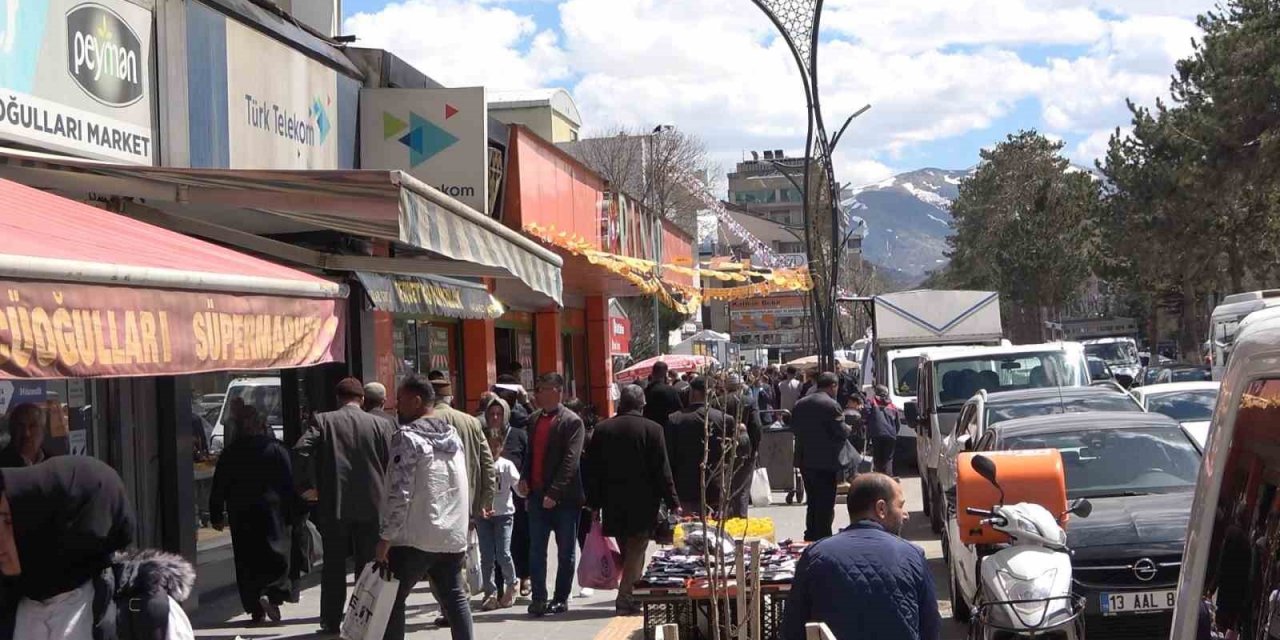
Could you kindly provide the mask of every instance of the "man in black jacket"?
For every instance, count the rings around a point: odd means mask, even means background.
[[[294,447],[304,467],[304,497],[311,501],[318,501],[317,522],[324,544],[321,602],[321,629],[329,633],[337,632],[345,611],[348,549],[352,549],[357,573],[373,560],[379,536],[380,509],[385,495],[383,479],[388,466],[390,443],[394,428],[392,423],[364,411],[362,407],[364,391],[360,381],[354,378],[346,378],[339,383],[336,392],[341,409],[315,415],[310,426]]]
[[[670,414],[680,410],[682,406],[679,392],[668,382],[668,374],[669,368],[666,362],[660,361],[654,364],[646,391],[646,404],[643,416],[666,428]]]
[[[852,429],[845,423],[842,409],[836,400],[839,382],[834,373],[826,372],[817,377],[815,392],[798,400],[792,412],[791,424],[794,431],[796,456],[808,498],[804,540],[811,542],[831,537],[838,479],[844,463],[839,459]]]
[[[721,482],[716,472],[723,452],[724,436],[734,432],[735,425],[721,410],[706,406],[707,378],[699,377],[690,382],[690,404],[670,415],[665,433],[670,463],[683,510],[688,514],[702,513],[702,493],[704,485],[702,467],[704,456],[707,461],[707,477],[705,481],[707,508],[718,509],[720,505]],[[712,436],[708,442],[708,429]]]
[[[736,457],[730,497],[725,509],[727,517],[736,518],[747,518],[750,501],[750,487],[762,434],[762,427],[758,411],[749,400],[745,392],[741,375],[732,372],[726,379],[725,393],[717,404],[741,432],[745,428],[745,433],[735,434],[739,441],[739,449]]]
[[[538,378],[535,397],[540,409],[531,416],[529,431],[530,450],[521,472],[520,493],[527,495],[530,542],[529,564],[532,584],[532,601],[528,612],[535,617],[565,613],[574,581],[578,527],[581,509],[585,501],[580,473],[580,462],[585,442],[585,427],[581,417],[562,405],[564,377],[557,373],[546,373]],[[549,603],[546,582],[548,542],[553,533],[559,553],[554,595]]]
[[[621,388],[618,415],[602,422],[596,427],[587,458],[592,469],[587,475],[588,505],[595,511],[601,511],[604,534],[617,539],[623,554],[623,571],[615,606],[618,615],[634,615],[641,612],[632,598],[633,586],[643,573],[646,552],[654,531],[660,504],[664,501],[673,512],[679,504],[667,456],[662,426],[642,416],[645,399],[644,390],[634,384]]]

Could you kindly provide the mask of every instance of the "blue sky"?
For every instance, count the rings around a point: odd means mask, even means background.
[[[827,0],[820,61],[827,118],[832,128],[864,103],[873,108],[856,122],[838,155],[840,180],[860,184],[921,167],[964,168],[977,163],[979,151],[1021,128],[1035,128],[1062,140],[1072,161],[1088,166],[1103,151],[1110,132],[1127,124],[1126,97],[1146,105],[1166,94],[1174,61],[1190,52],[1196,14],[1212,7],[1212,0]],[[782,148],[798,154],[804,135],[803,98],[794,66],[768,20],[746,0],[346,0],[344,31],[360,38],[359,44],[390,49],[428,74],[451,86],[483,85],[495,90],[561,86],[576,97],[587,132],[669,123],[702,137],[714,159],[727,170],[748,150]]]

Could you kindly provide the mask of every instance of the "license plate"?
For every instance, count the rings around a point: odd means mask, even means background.
[[[1115,615],[1122,614],[1164,611],[1173,609],[1176,601],[1176,590],[1159,590],[1157,591],[1144,591],[1100,594],[1100,604],[1103,615]]]

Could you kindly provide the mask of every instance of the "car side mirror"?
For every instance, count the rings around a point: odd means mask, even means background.
[[[918,402],[914,401],[905,402],[904,409],[904,414],[909,425],[913,428],[915,427],[919,420],[919,407]]]

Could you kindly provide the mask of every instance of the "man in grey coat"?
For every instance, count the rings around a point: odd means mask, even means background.
[[[321,629],[329,633],[337,632],[345,611],[348,549],[353,550],[357,572],[373,560],[379,532],[380,510],[384,495],[384,478],[389,462],[390,441],[395,427],[391,422],[368,413],[362,409],[364,390],[360,380],[346,377],[337,386],[338,410],[315,415],[311,424],[294,448],[303,466],[304,498],[318,503],[317,522],[324,544],[321,601]]]
[[[791,417],[791,425],[794,431],[796,460],[801,472],[808,499],[804,540],[811,542],[831,537],[838,479],[844,465],[840,459],[850,433],[850,428],[843,419],[843,411],[836,399],[840,382],[834,373],[827,372],[818,376],[815,386],[817,391],[796,401]]]

